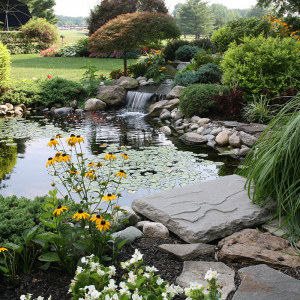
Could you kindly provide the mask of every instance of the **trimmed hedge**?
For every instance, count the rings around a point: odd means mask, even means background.
[[[11,69],[10,62],[10,56],[8,51],[5,45],[3,45],[0,41],[0,89],[1,89],[7,86],[10,80],[10,77],[9,79]]]

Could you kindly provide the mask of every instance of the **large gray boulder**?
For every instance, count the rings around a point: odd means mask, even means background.
[[[139,84],[138,80],[135,79],[131,77],[122,76],[117,80],[117,84],[121,86],[126,89],[132,89],[137,88]]]
[[[181,91],[182,90],[186,87],[183,86],[175,86],[166,97],[166,99],[170,100],[172,99],[179,98],[179,95]]]
[[[162,223],[171,231],[188,243],[209,242],[229,235],[242,229],[264,223],[269,217],[269,212],[266,208],[262,208],[252,203],[248,196],[248,192],[244,190],[245,180],[243,177],[236,175],[232,175],[223,177],[217,179],[157,193],[149,196],[136,199],[132,201],[132,207],[135,211],[153,221]]]
[[[118,85],[113,85],[115,86],[99,86],[98,91],[97,98],[105,102],[107,105],[112,106],[120,106],[125,104],[126,93],[126,89]]]
[[[90,98],[85,102],[84,109],[86,111],[93,111],[104,110],[107,106],[107,104],[99,99],[95,98]]]
[[[241,143],[249,147],[252,147],[255,143],[257,140],[257,138],[252,135],[249,134],[242,131],[240,131],[240,137]]]
[[[149,116],[154,117],[158,117],[162,111],[164,106],[164,105],[168,103],[168,100],[163,100],[159,101],[150,106],[149,115]]]
[[[187,144],[193,144],[197,145],[206,143],[207,142],[207,138],[206,137],[195,132],[188,132],[184,134],[179,138],[182,140]]]
[[[73,113],[74,111],[74,109],[70,107],[64,107],[60,108],[54,109],[54,111],[53,111],[55,115],[55,116],[62,117],[60,116],[65,116]]]
[[[259,264],[261,265],[252,266],[239,269],[238,273],[241,279],[241,283],[233,297],[232,300],[257,300],[255,299],[264,300],[293,300],[300,299],[300,281],[291,277],[271,268],[263,264]]]
[[[167,102],[164,106],[164,108],[170,111],[174,110],[176,107],[177,109],[177,107],[179,103],[180,102],[178,98],[174,98],[176,99],[173,99]]]
[[[112,235],[113,238],[118,238],[118,242],[123,242],[121,241],[127,240],[126,244],[127,243],[131,243],[137,239],[143,237],[143,233],[140,230],[133,226],[130,226],[123,230],[116,232],[115,231]]]

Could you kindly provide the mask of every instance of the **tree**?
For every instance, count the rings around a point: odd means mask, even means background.
[[[42,18],[46,19],[49,23],[54,24],[58,22],[54,13],[54,9],[53,8],[56,4],[55,0],[19,0],[22,2],[26,4],[28,4],[27,5],[32,16],[32,17],[37,18]]]
[[[89,35],[93,34],[97,29],[101,27],[105,24],[110,20],[115,18],[120,15],[129,13],[147,11],[152,12],[169,13],[165,5],[164,0],[104,0],[92,10],[89,17],[87,21],[88,23]]]
[[[290,15],[294,13],[300,13],[300,1],[298,0],[258,0],[257,5],[257,6],[262,7],[268,7],[273,6],[279,17],[287,14]]]
[[[89,51],[94,53],[105,52],[109,52],[117,50],[124,50],[124,72],[127,73],[127,66],[126,51],[139,47],[143,47],[161,40],[179,38],[181,33],[179,29],[176,25],[176,22],[174,18],[165,14],[153,12],[134,12],[136,13],[124,14],[110,21],[100,28],[89,38],[88,45]]]
[[[213,29],[213,25],[214,21],[211,11],[207,6],[207,2],[203,2],[202,0],[188,0],[185,4],[181,4],[178,9],[177,13],[177,17],[178,25],[184,34],[194,34],[196,39],[199,39],[202,34],[207,35],[211,33]]]

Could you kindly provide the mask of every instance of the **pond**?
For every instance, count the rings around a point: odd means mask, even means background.
[[[217,151],[203,146],[187,146],[176,137],[165,137],[145,114],[139,113],[131,113],[124,110],[97,113],[86,113],[82,115],[71,115],[61,118],[52,117],[47,115],[35,116],[25,119],[10,118],[6,120],[0,118],[0,194],[4,196],[16,195],[30,198],[46,195],[51,187],[53,181],[61,191],[59,181],[49,173],[50,168],[46,168],[47,158],[55,155],[54,149],[47,147],[48,140],[59,133],[64,135],[64,139],[69,137],[71,133],[82,136],[85,140],[83,151],[90,161],[104,162],[104,155],[111,151],[117,155],[126,152],[130,158],[124,168],[128,178],[123,180],[119,190],[122,195],[118,204],[130,206],[132,199],[160,191],[212,179],[233,173],[239,162],[229,157],[218,155]],[[107,144],[106,148],[102,144]]]

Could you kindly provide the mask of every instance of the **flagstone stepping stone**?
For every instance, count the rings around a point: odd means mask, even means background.
[[[251,299],[268,300],[293,300],[300,299],[300,281],[271,268],[263,264],[254,266],[246,267],[239,270],[238,273],[241,279],[241,283],[237,291],[233,296],[232,300],[247,300]]]
[[[237,130],[240,131],[243,131],[250,134],[254,134],[262,132],[267,128],[267,125],[261,124],[249,124],[251,125],[245,125],[239,126],[235,129]]]
[[[216,256],[219,261],[227,262],[240,262],[263,263],[273,266],[285,266],[295,268],[300,266],[300,256],[290,245],[288,240],[266,233],[262,233],[255,229],[245,229],[225,238],[218,243],[219,250]]]
[[[199,144],[203,144],[207,142],[207,138],[204,136],[194,132],[189,132],[184,134],[179,138],[182,140],[186,143],[189,144],[195,144],[195,145]]]
[[[222,295],[221,299],[225,300],[230,292],[235,291],[235,285],[234,280],[235,272],[230,268],[223,263],[219,262],[194,261],[185,261],[183,264],[183,270],[180,276],[176,280],[177,284],[184,288],[189,286],[191,282],[196,282],[205,286],[208,285],[205,279],[205,274],[210,268],[215,271],[219,274],[217,284],[222,286],[221,291]]]
[[[245,123],[241,123],[236,121],[219,121],[217,122],[219,126],[222,126],[230,128],[240,126],[244,126],[249,125]]]
[[[213,255],[215,246],[213,245],[206,244],[202,243],[197,243],[195,244],[163,244],[158,246],[158,249],[162,252],[163,252],[175,255],[178,258],[183,261],[193,260],[195,258],[201,255]]]
[[[249,200],[247,191],[244,189],[245,179],[237,175],[224,176],[217,179],[153,194],[146,197],[135,199],[132,203],[132,208],[137,212],[145,216],[150,220],[164,224],[167,228],[188,243],[197,243],[202,242],[206,243],[229,235],[242,229],[251,227],[266,222],[269,217],[269,211],[265,208],[261,208],[253,203]]]

